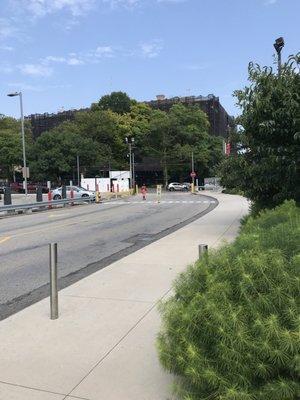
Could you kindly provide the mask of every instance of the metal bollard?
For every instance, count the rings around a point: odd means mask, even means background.
[[[58,295],[57,274],[57,243],[53,243],[49,244],[49,255],[50,277],[50,318],[53,320],[58,318]]]
[[[65,189],[67,189],[65,185],[63,185],[62,188],[62,199],[66,199],[67,197],[67,190]]]
[[[5,187],[4,192],[4,205],[11,205],[12,203],[11,188],[9,187]]]
[[[37,186],[36,191],[36,201],[38,202],[42,202],[43,200],[42,186],[38,185],[40,186]]]
[[[207,253],[208,249],[208,245],[204,244],[199,244],[198,249],[199,247],[199,259],[205,254],[203,253]]]

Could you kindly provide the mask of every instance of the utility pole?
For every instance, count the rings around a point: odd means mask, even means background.
[[[194,167],[194,152],[192,152],[192,193],[194,193],[195,182]]]
[[[132,187],[135,191],[135,155],[133,151],[132,156],[132,178],[133,176],[132,181]]]
[[[79,159],[79,155],[77,155],[77,183],[79,187],[80,185],[80,168]]]
[[[281,74],[282,65],[281,60],[281,52],[285,44],[284,41],[283,37],[280,37],[276,39],[274,45],[273,45],[277,53],[278,69],[278,76],[282,75]]]
[[[19,96],[20,103],[21,123],[22,146],[23,152],[23,170],[24,184],[25,193],[26,197],[28,193],[27,176],[28,175],[27,168],[26,157],[25,140],[24,123],[23,106],[22,93],[21,91],[19,92],[11,93],[6,96],[12,97]]]
[[[132,171],[133,173],[132,162],[132,146],[134,143],[134,138],[130,136],[125,138],[127,145],[128,143],[129,149],[129,155],[130,173],[130,189],[134,188],[133,187],[133,176]]]

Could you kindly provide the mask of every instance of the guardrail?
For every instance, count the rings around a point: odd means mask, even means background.
[[[82,197],[84,198],[72,198],[48,201],[39,202],[23,204],[14,204],[2,206],[0,208],[0,212],[6,211],[10,211],[28,209],[33,209],[52,206],[60,205],[78,203],[91,202],[94,200],[90,198]]]

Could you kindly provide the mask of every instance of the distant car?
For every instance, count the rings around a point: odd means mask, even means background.
[[[190,191],[192,184],[188,182],[183,182],[183,185],[187,185],[186,186]]]
[[[214,190],[216,187],[217,186],[211,183],[207,183],[205,184],[204,185],[204,190]]]
[[[186,184],[182,183],[178,183],[175,182],[171,183],[167,186],[167,188],[170,192],[171,191],[188,191],[189,189]]]
[[[36,183],[28,182],[27,184],[27,188],[28,192],[30,192],[35,193],[38,186],[41,186],[42,188],[42,193],[48,193],[49,190],[45,184]],[[14,182],[10,184],[10,187],[13,192],[20,193],[25,193],[25,190],[23,186],[23,183],[19,182]]]
[[[4,190],[7,185],[6,182],[0,182],[0,194],[4,194]]]
[[[81,187],[77,186],[67,186],[66,189],[67,194],[67,198],[71,198],[71,192],[73,189],[73,193],[74,199],[79,198],[85,198],[94,200],[95,198],[95,192],[93,191],[89,191]],[[62,188],[60,187],[51,191],[53,200],[57,200],[62,199]]]

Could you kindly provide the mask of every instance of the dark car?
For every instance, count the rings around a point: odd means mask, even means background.
[[[4,190],[7,185],[7,183],[5,182],[0,181],[0,194],[4,194]]]
[[[42,184],[29,182],[27,184],[27,188],[28,192],[35,193],[38,186],[42,186],[42,192],[44,193],[48,193],[49,190],[45,184],[41,183]],[[25,193],[25,190],[23,186],[23,183],[19,182],[14,182],[10,184],[11,190],[16,193]]]

